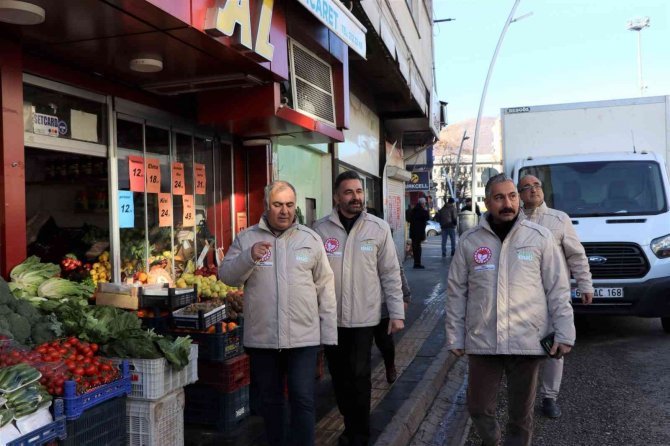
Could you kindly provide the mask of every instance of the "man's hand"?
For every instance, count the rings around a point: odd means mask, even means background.
[[[216,250],[216,254],[217,264],[220,266],[224,259],[224,253],[223,248],[217,248]]]
[[[458,357],[462,357],[465,353],[466,352],[462,349],[454,349],[450,350],[452,354],[453,354]]]
[[[406,312],[408,308],[409,303],[407,302],[403,302],[404,307],[404,311]]]
[[[592,303],[593,297],[593,293],[582,293],[582,299],[581,297],[582,303],[587,305]]]
[[[550,356],[554,359],[559,359],[570,352],[572,348],[570,345],[563,344],[559,343],[554,343],[550,351]]]
[[[252,246],[251,251],[251,255],[253,262],[257,262],[261,259],[271,250],[272,244],[268,242],[257,242]]]
[[[404,329],[404,321],[400,319],[390,319],[389,323],[388,328],[387,334],[392,334]]]

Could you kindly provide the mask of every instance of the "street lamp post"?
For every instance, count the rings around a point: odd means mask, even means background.
[[[641,50],[641,31],[644,29],[649,27],[650,18],[648,17],[632,19],[627,22],[627,29],[631,31],[636,31],[638,36],[637,43],[638,49],[637,53],[638,65],[638,76],[640,92],[640,96],[644,96],[645,84],[644,86],[642,75]]]
[[[454,181],[453,179],[454,185],[454,189],[456,197],[458,197],[458,181],[460,173],[460,161],[464,142],[471,138],[468,136],[466,136],[467,130],[464,130],[458,152],[457,157],[455,170]]]
[[[513,6],[502,30],[490,64],[484,85],[475,126],[474,135],[472,157],[472,167],[471,171],[472,179],[471,185],[472,211],[474,212],[476,205],[476,199],[475,195],[476,185],[476,154],[478,142],[480,122],[487,91],[488,85],[497,56],[507,30],[510,24],[532,15],[532,12],[523,15],[517,18],[513,18],[515,12],[520,0],[516,0]]]

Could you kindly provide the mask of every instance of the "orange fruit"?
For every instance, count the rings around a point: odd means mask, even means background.
[[[227,325],[227,327],[228,331],[232,331],[236,329],[239,326],[234,322],[229,322]]]

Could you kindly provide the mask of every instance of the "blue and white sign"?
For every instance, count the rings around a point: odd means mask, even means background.
[[[66,122],[62,120],[58,122],[58,130],[60,135],[66,135],[68,131],[68,126]]]
[[[41,113],[33,113],[33,132],[36,134],[49,136],[54,137],[59,137],[59,120],[57,116],[43,114]]]
[[[134,207],[133,192],[129,191],[118,191],[119,217],[119,228],[134,228],[135,219],[134,214]]]
[[[340,38],[353,50],[364,58],[366,58],[366,29],[345,6],[341,1],[337,0],[299,0],[311,13]]]
[[[405,182],[405,191],[426,191],[430,190],[430,172],[412,172],[412,175],[410,181]]]

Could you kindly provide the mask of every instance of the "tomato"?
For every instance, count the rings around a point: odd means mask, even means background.
[[[96,374],[97,372],[97,367],[93,366],[95,365],[91,365],[85,369],[85,373],[87,376],[91,376]]]
[[[101,363],[100,369],[103,371],[111,371],[112,369],[112,368],[109,364],[105,363],[103,363],[102,365]]]
[[[84,368],[79,366],[74,369],[73,373],[78,376],[84,376],[85,372]]]
[[[67,340],[73,345],[77,345],[79,342],[78,338],[74,337],[71,337]]]
[[[93,352],[97,352],[99,348],[98,344],[94,343],[92,343],[91,342],[90,347]]]
[[[61,384],[60,386],[58,386],[54,389],[55,391],[54,395],[62,395],[63,393],[63,388]]]

